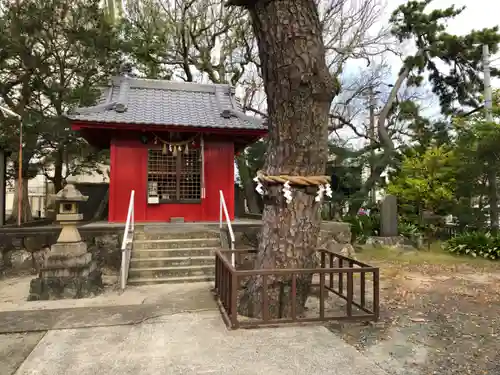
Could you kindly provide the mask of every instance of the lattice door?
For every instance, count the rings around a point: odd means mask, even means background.
[[[190,149],[177,152],[167,151],[165,154],[162,149],[153,149],[149,150],[148,161],[148,197],[158,197],[159,202],[191,202],[200,200],[202,191],[202,149],[197,149]]]

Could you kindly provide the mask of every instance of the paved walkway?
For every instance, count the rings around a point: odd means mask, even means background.
[[[192,283],[181,287],[174,285],[156,285],[136,287],[129,287],[122,295],[115,292],[107,294],[108,299],[102,296],[76,300],[66,300],[26,302],[15,305],[11,304],[7,305],[8,310],[2,312],[2,304],[0,304],[0,333],[14,333],[92,327],[138,324],[159,316],[171,315],[179,312],[194,311],[217,310],[213,297],[210,291],[211,283]],[[18,309],[13,309],[16,305]]]
[[[311,374],[338,375],[352,374],[361,375],[379,375],[387,374],[350,346],[323,327],[297,327],[270,329],[227,331],[216,311],[215,312],[183,313],[157,319],[148,323],[137,325],[49,331],[38,344],[17,371],[15,375],[65,375],[71,373],[82,375],[100,374],[113,375],[154,375],[158,374],[187,375],[203,374],[238,375],[287,375]]]
[[[340,338],[323,327],[314,326],[228,331],[223,323],[206,283],[180,288],[166,285],[130,288],[127,295],[112,299],[113,306],[95,305],[95,301],[79,301],[88,306],[70,307],[55,301],[52,305],[64,308],[45,309],[51,305],[38,305],[43,309],[0,312],[0,375],[65,375],[71,373],[82,375],[154,375],[158,374],[187,375],[194,374],[275,375],[323,375],[382,375],[386,373]],[[132,301],[137,303],[128,305],[119,304]]]

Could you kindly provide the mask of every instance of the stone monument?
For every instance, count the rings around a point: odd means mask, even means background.
[[[381,224],[380,233],[381,237],[398,237],[398,225],[397,202],[397,198],[392,195],[387,195],[383,201],[380,214],[380,226]]]
[[[59,212],[56,219],[61,225],[62,229],[56,243],[51,248],[40,271],[39,277],[31,281],[28,300],[32,301],[37,300],[70,299],[89,297],[97,294],[103,290],[101,271],[97,269],[96,264],[92,259],[92,254],[87,251],[87,244],[82,241],[80,234],[76,225],[84,216],[78,212],[78,204],[85,201],[89,198],[83,195],[72,184],[68,184],[54,196],[55,200],[59,205]]]
[[[380,236],[373,236],[368,238],[366,244],[370,246],[379,247],[385,247],[406,248],[413,247],[406,238],[398,235],[398,225],[397,202],[397,198],[392,195],[387,195],[381,204],[380,215]]]

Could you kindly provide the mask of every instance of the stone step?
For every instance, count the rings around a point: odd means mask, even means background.
[[[208,265],[215,265],[215,256],[209,256],[167,257],[162,257],[136,258],[132,255],[131,263],[131,267],[137,269],[146,268],[169,267],[187,266]]]
[[[214,256],[216,250],[221,247],[188,247],[186,248],[170,248],[144,249],[140,249],[134,248],[132,252],[132,258],[136,259],[139,258],[156,258],[179,257]]]
[[[134,233],[134,238],[140,240],[158,240],[181,239],[206,238],[214,238],[219,239],[220,235],[219,231],[211,231],[189,230],[169,230],[147,231],[139,230]]]
[[[201,276],[195,276],[173,277],[157,277],[153,278],[145,277],[141,277],[129,278],[127,282],[128,285],[140,285],[163,284],[188,283],[203,282],[207,282],[215,280],[214,276],[209,276],[203,275]]]
[[[200,276],[213,276],[215,272],[215,265],[196,265],[198,266],[158,267],[144,267],[138,268],[134,267],[129,269],[129,277],[132,278],[136,277],[145,278],[168,277]]]
[[[213,247],[220,247],[220,238],[186,238],[184,239],[167,239],[145,240],[134,240],[133,246],[134,250],[143,249],[163,249],[186,248]]]

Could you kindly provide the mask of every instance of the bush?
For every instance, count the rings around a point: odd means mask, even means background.
[[[401,220],[398,224],[398,229],[399,235],[409,239],[415,239],[415,238],[420,236],[421,235],[421,231],[419,227],[415,224],[410,222],[401,222]]]
[[[351,224],[351,241],[352,243],[356,242],[360,244],[364,244],[369,236],[378,236],[379,232],[380,224],[380,219],[379,215],[375,214],[376,215],[364,215],[348,216],[343,218],[343,221]]]
[[[469,255],[473,257],[480,257],[495,260],[500,258],[500,236],[485,232],[476,231],[474,232],[467,232],[459,234],[446,242],[444,246],[445,250],[458,255]]]

